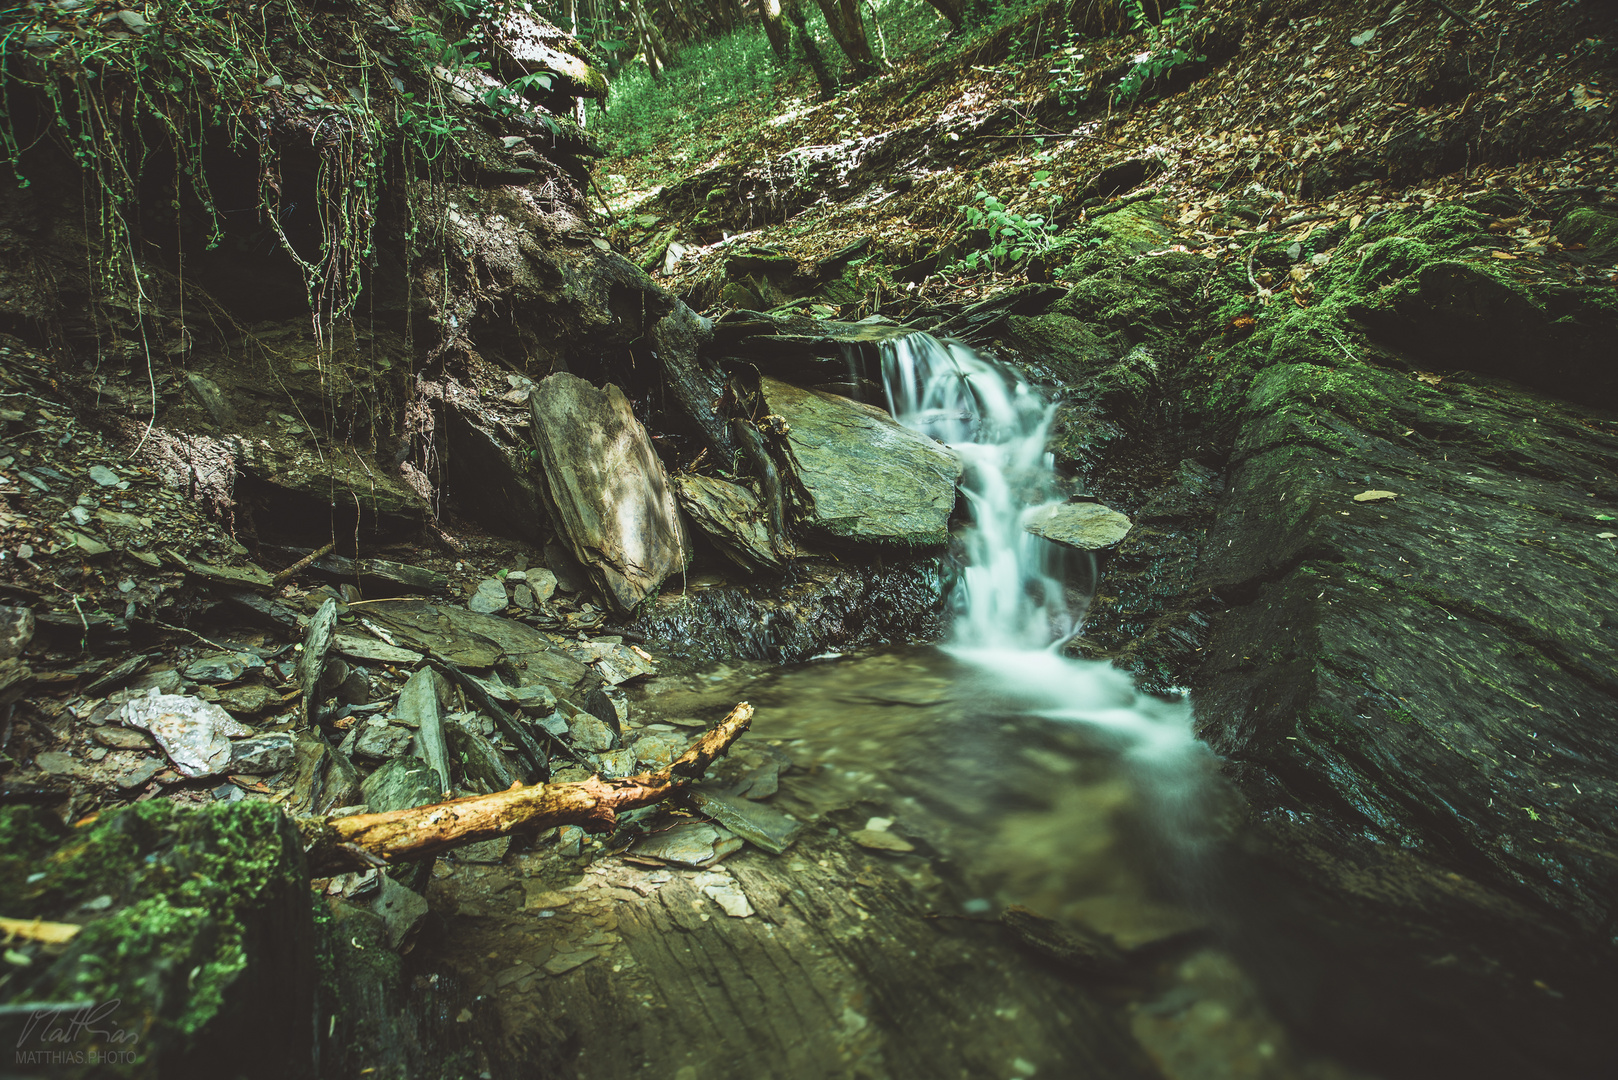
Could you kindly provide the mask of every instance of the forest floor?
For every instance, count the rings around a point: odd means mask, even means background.
[[[609,157],[600,170],[618,223],[614,237],[696,307],[722,307],[714,282],[728,257],[758,247],[810,267],[854,243],[870,240],[886,272],[861,274],[858,298],[825,297],[810,313],[847,319],[974,300],[1028,281],[1060,279],[1078,229],[1121,199],[1150,197],[1167,201],[1179,251],[1195,251],[1222,264],[1245,257],[1260,234],[1357,224],[1379,212],[1463,200],[1486,213],[1497,196],[1498,259],[1519,261],[1522,274],[1584,277],[1593,270],[1557,258],[1565,247],[1552,232],[1559,207],[1546,195],[1613,188],[1613,36],[1591,34],[1600,24],[1567,5],[1485,1],[1460,19],[1431,3],[1265,5],[1217,0],[1189,28],[1080,39],[1063,36],[1047,8],[985,35],[950,34],[941,20],[936,48],[895,60],[886,71],[825,100],[806,74],[787,81],[768,99],[745,102],[708,118],[707,135],[727,134],[724,150],[694,163],[672,141],[633,157]],[[1141,57],[1179,42],[1196,54],[1145,83],[1137,100],[1115,104],[1111,91]],[[1259,305],[1284,289],[1302,307],[1309,301],[1308,265],[1286,282],[1249,277]],[[1011,253],[990,259],[984,196],[998,200]],[[794,173],[843,181],[803,191]],[[678,226],[676,259],[665,254],[668,227]]]

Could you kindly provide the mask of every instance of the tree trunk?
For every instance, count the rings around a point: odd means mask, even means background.
[[[840,88],[838,82],[807,29],[806,20],[799,0],[786,0],[784,11],[788,20],[791,21],[796,31],[798,43],[807,58],[821,88],[823,96],[828,97],[834,96]]]
[[[780,0],[758,0],[759,10],[766,34],[773,50],[781,61],[786,62],[790,57],[788,32],[783,22]]]
[[[631,10],[638,31],[642,38],[645,53],[654,78],[659,77],[662,69],[672,67],[671,55],[667,44],[661,32],[645,9],[640,0],[631,0]]]
[[[858,79],[864,78],[876,70],[877,65],[869,45],[856,0],[816,0],[834,38],[851,63],[854,77]]]
[[[935,8],[950,24],[953,29],[958,30],[962,26],[963,16],[963,0],[928,0],[929,4]]]

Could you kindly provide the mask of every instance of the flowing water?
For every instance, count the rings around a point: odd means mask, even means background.
[[[587,842],[577,861],[546,847],[497,867],[441,866],[439,903],[483,919],[457,920],[440,950],[450,968],[499,1012],[498,1026],[520,1055],[565,1041],[581,1076],[643,1070],[692,1080],[736,1076],[1062,1076],[1345,1080],[1354,1073],[1297,1047],[1220,941],[1216,916],[1200,901],[1229,806],[1208,752],[1190,734],[1190,703],[1141,694],[1123,671],[1060,654],[1081,625],[1095,565],[1026,531],[1027,518],[1061,498],[1045,449],[1054,406],[1015,375],[961,346],[919,335],[890,345],[882,359],[888,406],[899,422],[948,444],[960,457],[971,520],[960,537],[965,563],[950,593],[952,632],[941,647],[892,648],[786,666],[750,660],[655,679],[630,691],[630,727],[666,730],[710,721],[742,699],[758,708],[753,729],[718,770],[721,785],[764,772],[780,780],[767,805],[817,825],[782,857],[749,851],[723,864],[755,899],[778,892],[785,901],[774,919],[723,920],[698,894],[666,894],[651,916],[630,900],[679,883],[642,865],[589,860],[609,842]],[[1127,972],[1097,986],[1010,946],[994,919],[1010,905],[1023,905],[1066,929],[1105,935],[1130,957]],[[800,1036],[778,1017],[754,1026],[746,999],[774,994],[807,1030]],[[907,884],[904,916],[857,898],[896,880]],[[818,957],[801,996],[782,956]],[[824,897],[844,890],[856,898],[855,921],[841,922]],[[599,1032],[601,1014],[626,1000],[641,1007]],[[590,898],[615,894],[627,901],[617,908],[587,906]],[[582,977],[556,965],[598,956]],[[775,1049],[758,1045],[764,1031],[787,1031]],[[1102,1054],[1111,1030],[1126,1049]],[[876,936],[873,953],[858,945],[862,932]]]

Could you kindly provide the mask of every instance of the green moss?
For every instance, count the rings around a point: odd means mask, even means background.
[[[1568,213],[1557,226],[1556,233],[1563,244],[1584,244],[1586,256],[1599,262],[1606,263],[1618,261],[1618,213],[1590,208],[1581,208]]]

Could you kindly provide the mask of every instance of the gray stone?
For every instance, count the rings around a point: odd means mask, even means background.
[[[678,864],[699,867],[711,864],[743,846],[743,841],[727,830],[710,822],[690,821],[654,832],[637,841],[633,849],[635,854]]]
[[[22,607],[0,606],[0,660],[9,659],[20,655],[30,644],[35,632],[35,619],[30,609]]]
[[[366,802],[373,812],[384,813],[437,803],[446,789],[433,767],[418,757],[408,756],[390,760],[364,780],[362,791]]]
[[[633,749],[621,749],[591,756],[602,777],[606,779],[618,779],[636,774],[636,755]]]
[[[961,469],[957,458],[941,444],[898,425],[883,411],[846,398],[763,378],[759,388],[766,409],[784,422],[770,437],[775,452],[784,464],[783,477],[791,491],[801,523],[826,539],[871,544],[912,546],[943,545],[956,498],[955,485]]]
[[[327,655],[334,637],[339,604],[335,599],[327,598],[310,621],[303,648],[298,660],[298,679],[303,691],[302,704],[305,724],[312,725],[319,718],[319,688],[325,669]]]
[[[583,829],[577,826],[564,826],[559,830],[557,847],[558,853],[567,856],[576,856],[581,853],[582,845],[586,835]]]
[[[294,746],[296,771],[293,778],[292,807],[301,814],[323,815],[340,806],[348,806],[362,801],[360,775],[348,758],[330,744],[315,728],[297,735]]]
[[[621,390],[612,384],[600,391],[573,374],[557,372],[541,382],[529,398],[546,502],[563,538],[608,603],[621,612],[629,612],[655,591],[667,577],[684,569],[690,557],[674,491],[646,433]]]
[[[573,748],[583,753],[594,753],[607,751],[611,748],[614,736],[607,724],[586,712],[573,716],[569,723],[569,735]]]
[[[182,670],[184,676],[196,682],[222,684],[236,681],[244,675],[248,667],[247,659],[235,653],[219,652],[200,657],[187,664]]]
[[[501,862],[509,850],[511,843],[511,836],[501,836],[455,848],[453,855],[458,862],[489,864],[496,864]]]
[[[675,733],[653,733],[642,736],[633,746],[638,763],[652,770],[662,769],[668,766],[685,750],[688,738]]]
[[[525,583],[539,602],[549,601],[554,595],[558,585],[558,578],[551,570],[544,568],[528,570]]]
[[[445,727],[451,752],[459,762],[462,781],[467,787],[490,793],[505,790],[526,780],[519,767],[487,738],[454,719],[445,719]]]
[[[378,639],[352,634],[337,633],[334,639],[333,650],[348,658],[367,662],[391,664],[399,666],[413,666],[421,662],[424,657],[422,653],[390,645]]]
[[[449,751],[444,726],[444,707],[450,696],[450,688],[446,680],[434,668],[423,668],[413,674],[402,689],[394,710],[401,722],[416,729],[412,750],[433,768],[439,778],[439,791],[447,791],[451,780]]]
[[[218,691],[215,703],[235,714],[252,715],[264,712],[282,704],[280,696],[267,686],[257,682],[244,685],[226,688]]]
[[[153,757],[144,760],[132,771],[119,777],[115,781],[119,787],[127,791],[131,791],[144,786],[159,772],[164,768],[164,764],[160,759]]]
[[[429,907],[427,902],[421,895],[385,874],[379,877],[381,887],[378,896],[370,905],[371,910],[383,919],[387,927],[388,941],[391,948],[398,950],[415,934],[427,917]]]
[[[35,765],[43,772],[53,775],[62,775],[81,776],[85,775],[85,767],[69,753],[56,751],[39,752],[35,757]]]
[[[373,717],[355,726],[351,734],[353,744],[350,752],[353,757],[371,761],[386,761],[403,755],[409,750],[416,734],[412,729],[390,723],[386,718]]]
[[[468,603],[469,609],[475,612],[487,614],[502,611],[507,607],[508,601],[505,584],[498,579],[490,578],[481,581]]]
[[[709,788],[699,786],[692,789],[692,800],[701,812],[748,841],[775,854],[783,854],[805,827],[802,822],[788,814],[770,807]]]
[[[1100,550],[1116,546],[1129,532],[1133,524],[1127,516],[1096,503],[1067,503],[1046,508],[1033,514],[1024,525],[1028,532],[1056,543],[1080,550]]]
[[[218,774],[230,766],[233,756],[231,736],[247,736],[253,733],[218,706],[190,696],[151,694],[135,698],[120,708],[117,717],[125,725],[150,732],[182,775],[193,778]]]
[[[229,427],[235,420],[235,412],[218,385],[210,379],[200,374],[194,372],[186,374],[186,383],[193,396],[203,407],[215,424],[221,428]]]
[[[233,745],[233,759],[229,771],[252,775],[266,775],[279,772],[291,766],[295,759],[293,735],[285,732],[275,732],[235,741]]]
[[[94,740],[105,747],[128,750],[147,750],[155,748],[154,740],[145,732],[128,728],[104,726],[96,728],[92,733]]]
[[[90,467],[88,471],[89,478],[98,485],[104,487],[110,487],[115,486],[121,482],[121,477],[115,472],[106,466],[98,464]]]
[[[682,507],[702,531],[726,557],[748,572],[781,570],[785,564],[772,546],[766,511],[756,495],[746,487],[698,474],[675,476],[675,483]]]

